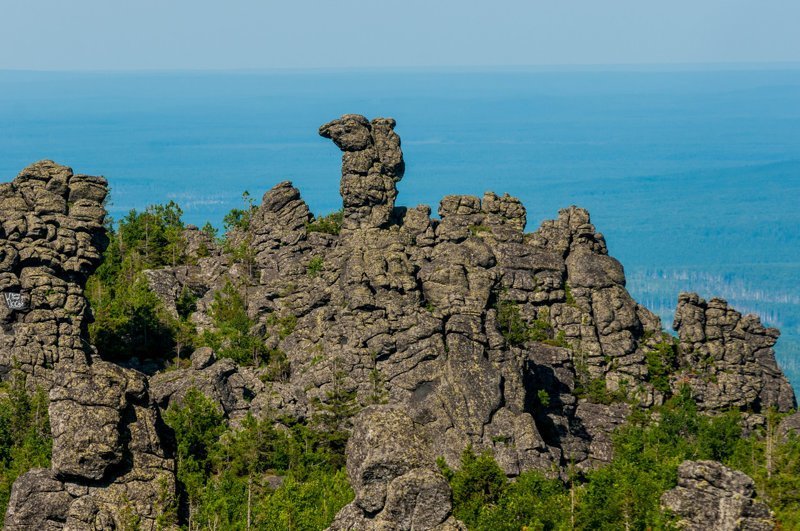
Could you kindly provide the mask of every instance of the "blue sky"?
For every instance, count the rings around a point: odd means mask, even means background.
[[[581,65],[800,62],[800,0],[544,0],[408,0],[389,2],[378,0],[235,0],[219,1],[197,0],[26,0],[0,2],[0,69],[73,70],[339,68],[394,67],[497,67],[527,65]]]

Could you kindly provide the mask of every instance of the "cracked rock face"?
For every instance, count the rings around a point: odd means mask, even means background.
[[[610,433],[626,420],[628,406],[596,404],[575,396],[577,388],[593,381],[649,406],[661,403],[666,395],[652,386],[645,358],[661,339],[661,323],[654,314],[634,301],[626,289],[623,266],[609,254],[603,235],[592,225],[588,212],[575,206],[560,211],[557,219],[543,222],[537,231],[525,234],[526,210],[517,198],[488,192],[482,197],[455,195],[443,197],[435,220],[429,206],[395,207],[396,185],[404,170],[394,120],[347,115],[322,126],[319,131],[342,150],[344,223],[340,235],[309,232],[305,226],[314,218],[296,188],[284,181],[266,193],[249,229],[256,257],[255,280],[240,289],[250,314],[267,334],[267,347],[285,352],[290,369],[281,381],[261,383],[260,370],[224,366],[224,359],[200,369],[185,369],[183,376],[155,376],[152,382],[161,406],[185,391],[187,381],[198,382],[234,422],[249,410],[255,414],[269,410],[301,419],[310,417],[335,387],[355,392],[361,406],[385,402],[403,409],[437,454],[456,467],[462,450],[470,443],[478,451],[491,450],[509,476],[533,468],[549,471],[574,463],[580,470],[600,465],[611,458]],[[728,367],[760,392],[746,403],[755,410],[795,403],[790,387],[775,388],[773,374],[762,368],[775,358],[753,324],[742,341],[760,361]],[[180,293],[180,276],[206,283],[204,300],[230,277],[235,285],[247,284],[223,254],[177,273],[173,293]],[[520,320],[545,327],[542,338],[511,343],[503,334],[499,302],[516,307]],[[210,323],[202,298],[192,319],[197,323]],[[681,376],[693,372],[693,362],[684,356],[676,370]],[[293,319],[291,331],[275,323]],[[313,259],[317,266],[312,274],[308,268]]]
[[[0,270],[3,291],[19,293],[27,304],[18,310],[0,303],[0,367],[5,372],[16,366],[27,374],[27,384],[49,390],[53,448],[51,470],[34,469],[21,476],[14,484],[4,527],[10,530],[49,529],[119,529],[124,511],[141,516],[143,529],[152,529],[164,501],[175,497],[174,465],[157,408],[149,398],[145,375],[99,359],[88,341],[86,329],[87,305],[83,292],[87,277],[93,272],[106,245],[103,202],[108,191],[104,178],[74,175],[71,169],[45,160],[27,168],[11,183],[0,185],[0,209],[4,220],[0,237],[4,260]]]
[[[678,526],[689,531],[704,531],[708,530],[729,531],[770,531],[775,529],[775,523],[768,507],[763,503],[755,500],[755,488],[753,480],[745,474],[731,469],[715,461],[683,461],[678,470],[678,486],[662,495],[662,505],[678,517]]]
[[[447,481],[437,469],[432,448],[416,428],[413,421],[402,409],[389,406],[372,406],[358,415],[347,449],[347,469],[350,482],[356,492],[355,501],[340,510],[329,531],[362,531],[390,529],[401,531],[421,530],[455,531],[467,529],[452,517],[451,489]]]
[[[694,293],[682,293],[680,297],[675,316],[674,328],[679,333],[681,364],[690,369],[684,372],[683,382],[687,382],[692,388],[694,396],[702,408],[710,410],[733,408],[758,410],[772,406],[785,413],[796,406],[795,396],[790,384],[777,365],[773,348],[780,334],[777,329],[764,327],[756,315],[741,315],[721,299],[713,298],[707,302]]]
[[[594,403],[578,391],[590,385],[648,407],[662,403],[669,393],[654,387],[645,358],[663,341],[659,317],[635,302],[625,288],[624,268],[611,255],[585,209],[571,206],[526,234],[526,208],[514,197],[488,192],[481,197],[450,195],[440,201],[437,220],[429,206],[396,207],[397,185],[404,173],[403,155],[393,119],[346,115],[319,128],[342,152],[343,223],[339,235],[308,230],[314,216],[293,184],[282,181],[266,193],[247,230],[237,230],[231,238],[253,250],[252,264],[239,263],[198,230],[186,228],[192,264],[145,272],[151,287],[170,312],[185,288],[200,297],[190,318],[200,331],[214,325],[209,312],[214,294],[229,282],[239,290],[268,350],[285,354],[287,368],[276,378],[265,368],[242,367],[203,348],[193,354],[190,367],[162,373],[139,360],[124,360],[126,368],[99,359],[86,341],[83,287],[104,249],[103,179],[74,176],[69,169],[44,161],[25,170],[13,183],[0,186],[0,208],[4,213],[0,243],[0,284],[31,303],[26,311],[0,306],[0,369],[7,371],[15,358],[34,380],[50,390],[54,442],[53,469],[31,471],[15,483],[6,528],[109,528],[129,506],[150,530],[161,503],[176,491],[171,443],[161,427],[160,410],[180,401],[193,385],[215,401],[234,427],[248,413],[307,420],[338,390],[353,392],[363,411],[354,419],[346,464],[357,498],[340,512],[331,529],[461,529],[450,515],[450,490],[432,462],[439,456],[456,468],[463,449],[490,450],[510,477],[531,469],[563,475],[570,464],[584,471],[611,460],[611,432],[626,421],[630,405]],[[795,395],[775,363],[773,348],[778,332],[730,309],[724,301],[682,294],[674,323],[680,340],[679,359],[671,381],[674,390],[688,382],[703,408],[790,409]],[[527,323],[537,334],[509,334],[511,324]]]
[[[107,243],[103,226],[105,211],[103,204],[107,191],[107,184],[104,178],[73,174],[70,168],[58,165],[51,161],[41,161],[26,168],[10,183],[0,184],[0,292],[18,294],[25,302],[24,309],[11,309],[4,301],[0,301],[0,374],[6,373],[16,366],[27,374],[29,386],[40,385],[48,390],[53,385],[54,367],[61,362],[69,363],[87,360],[88,350],[82,340],[87,317],[87,305],[82,292],[86,279],[98,264]]]
[[[395,122],[392,118],[376,118],[370,122],[362,116],[352,114],[343,116],[320,127],[319,134],[325,138],[329,138],[343,151],[342,164],[341,192],[344,208],[344,229],[351,229],[384,226],[391,217],[397,192],[396,183],[403,177],[404,165],[399,136],[394,132]]]

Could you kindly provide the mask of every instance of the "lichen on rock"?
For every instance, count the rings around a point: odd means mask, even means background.
[[[512,477],[533,469],[564,478],[570,467],[582,473],[612,460],[611,434],[635,408],[657,406],[688,384],[702,409],[788,410],[796,405],[794,393],[774,360],[777,331],[731,309],[724,301],[681,294],[676,315],[677,347],[662,332],[660,320],[628,294],[623,266],[612,256],[586,210],[572,205],[528,233],[526,207],[515,197],[488,192],[482,197],[452,194],[441,199],[435,219],[429,206],[404,207],[395,205],[405,166],[394,119],[346,115],[322,126],[318,132],[341,149],[342,222],[323,229],[291,182],[281,182],[265,193],[261,204],[249,211],[249,223],[232,231],[230,245],[244,250],[248,260],[239,260],[196,229],[186,229],[189,263],[145,271],[149,287],[175,317],[178,299],[187,289],[199,297],[189,319],[200,331],[213,329],[214,295],[224,289],[237,290],[253,325],[250,335],[264,339],[264,348],[284,361],[276,378],[269,367],[242,366],[203,347],[173,370],[160,372],[126,359],[123,365],[100,359],[86,338],[87,305],[82,292],[104,249],[105,182],[45,161],[29,167],[12,183],[0,186],[0,211],[4,214],[0,244],[0,287],[29,298],[31,309],[20,311],[0,307],[0,368],[7,373],[15,362],[50,393],[54,442],[52,470],[34,470],[18,479],[6,519],[8,529],[106,527],[121,520],[121,507],[129,507],[149,530],[176,486],[173,442],[161,424],[160,413],[195,387],[217,404],[229,424],[235,427],[249,414],[306,423],[324,411],[332,396],[352,395],[357,416],[339,420],[352,433],[347,449],[347,470],[357,498],[340,512],[331,529],[462,529],[451,515],[450,487],[433,463],[438,456],[455,468],[465,447],[491,452],[505,473]],[[675,358],[655,359],[666,351]]]

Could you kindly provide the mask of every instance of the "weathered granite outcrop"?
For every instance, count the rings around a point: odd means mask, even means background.
[[[662,495],[662,506],[674,514],[678,519],[677,524],[679,528],[691,531],[770,531],[775,529],[775,523],[768,507],[763,503],[755,500],[755,487],[752,478],[741,472],[735,471],[715,461],[685,461],[678,467],[678,486]]]
[[[342,162],[342,176],[340,189],[344,206],[344,221],[343,226],[345,230],[370,227],[380,227],[386,225],[391,217],[397,192],[396,183],[402,179],[405,168],[401,149],[399,136],[394,132],[395,120],[388,118],[376,118],[370,122],[364,116],[349,114],[321,126],[319,130],[320,135],[331,140],[343,151]]]
[[[82,339],[87,320],[87,306],[83,293],[84,282],[98,264],[107,243],[103,226],[105,211],[103,204],[108,189],[104,178],[73,174],[72,169],[47,161],[42,161],[25,168],[11,183],[0,184],[0,290],[6,300],[0,302],[0,375],[16,367],[28,375],[28,385],[40,385],[48,389],[53,385],[54,368],[59,363],[86,360],[89,351]],[[12,308],[7,302],[14,293],[21,301],[19,309]]]
[[[144,529],[154,529],[155,520],[175,493],[174,463],[156,405],[149,399],[145,375],[100,359],[89,344],[86,326],[89,315],[83,291],[88,275],[94,271],[106,246],[104,201],[108,190],[105,178],[72,174],[72,169],[44,160],[23,170],[12,183],[0,185],[0,213],[3,220],[0,241],[3,262],[0,266],[0,285],[6,302],[0,305],[0,369],[4,374],[13,369],[26,373],[29,387],[40,386],[49,391],[53,443],[51,470],[31,470],[15,482],[5,520],[5,529],[103,529],[122,528],[128,514],[140,517]]]
[[[788,381],[778,366],[773,348],[780,334],[776,328],[765,328],[758,317],[754,315],[743,316],[732,308],[723,299],[713,298],[707,302],[694,293],[681,293],[673,325],[679,336],[681,364],[687,368],[676,381],[676,385],[689,384],[698,403],[703,409],[720,410],[727,408],[747,409],[757,411],[773,406],[781,413],[796,407],[795,395]]]
[[[491,449],[506,472],[513,475],[530,468],[548,470],[574,462],[582,470],[610,460],[610,433],[625,420],[629,406],[594,404],[578,391],[594,385],[651,407],[667,397],[651,384],[645,356],[663,340],[660,319],[633,300],[625,288],[624,267],[608,254],[607,245],[584,209],[570,207],[532,233],[525,233],[526,210],[518,199],[488,192],[482,197],[452,195],[441,199],[436,220],[427,206],[396,207],[397,185],[405,168],[393,120],[347,115],[320,128],[342,151],[343,230],[338,235],[308,231],[313,216],[296,188],[284,181],[266,193],[246,233],[236,237],[252,245],[254,271],[235,270],[226,256],[213,257],[187,274],[178,269],[158,274],[199,278],[208,271],[217,272],[204,288],[206,300],[228,279],[241,290],[251,316],[258,320],[269,348],[285,353],[291,370],[283,381],[263,383],[254,371],[212,366],[154,378],[162,406],[189,380],[208,390],[235,422],[246,410],[312,418],[318,404],[325,403],[334,387],[356,392],[360,405],[387,402],[404,408],[430,442],[434,452],[456,467],[462,449],[471,443],[477,450]],[[742,387],[758,388],[758,400],[729,401],[756,411],[771,405],[783,408],[794,400],[790,387],[774,385],[783,376],[765,368],[774,356],[768,346],[758,347],[753,325],[743,342],[760,361],[724,369],[737,374]],[[503,335],[499,307],[512,305],[522,322],[539,327],[539,337],[513,342]],[[202,300],[192,320],[210,327],[206,304]],[[683,375],[697,371],[694,360],[682,356]]]
[[[15,482],[5,520],[5,530],[54,529],[81,530],[88,529],[125,529],[137,520],[140,529],[155,530],[158,517],[176,502],[175,466],[170,444],[158,410],[147,395],[147,384],[143,375],[104,361],[97,360],[90,365],[59,373],[60,382],[51,392],[50,412],[53,435],[53,449],[51,470],[35,469],[23,475]]]
[[[189,390],[194,387],[216,402],[227,418],[238,422],[249,412],[259,417],[267,413],[269,407],[268,403],[259,408],[260,402],[268,397],[265,385],[259,378],[257,371],[249,367],[240,367],[231,359],[218,359],[209,347],[198,348],[192,355],[190,367],[157,373],[150,380],[150,395],[162,411],[174,404],[180,404]],[[254,397],[260,397],[259,403],[253,404]]]
[[[347,470],[351,485],[356,493],[355,500],[341,510],[328,530],[333,531],[362,531],[391,529],[399,531],[426,530],[447,531],[466,530],[465,526],[452,517],[451,489],[446,479],[437,468],[431,446],[420,434],[413,421],[401,408],[389,406],[371,406],[358,415],[347,449]]]
[[[251,213],[249,226],[235,229],[224,252],[208,234],[191,227],[186,230],[188,264],[144,272],[151,288],[175,316],[178,299],[189,290],[199,299],[190,318],[200,331],[215,326],[210,312],[215,293],[229,285],[240,292],[268,352],[289,364],[275,377],[265,368],[242,367],[199,348],[186,366],[163,372],[145,359],[101,361],[87,341],[84,284],[103,252],[105,180],[80,176],[52,163],[38,163],[0,190],[0,209],[3,213],[0,288],[21,294],[24,311],[0,309],[0,373],[17,363],[34,382],[50,389],[54,442],[53,469],[30,471],[16,483],[5,525],[10,529],[120,527],[126,514],[135,514],[149,530],[176,490],[171,445],[158,413],[196,387],[217,402],[234,427],[246,414],[309,420],[337,393],[354,393],[363,412],[352,421],[347,468],[357,499],[341,511],[331,529],[461,529],[450,515],[450,489],[432,462],[440,455],[455,468],[465,447],[490,451],[510,477],[532,468],[559,475],[571,464],[584,471],[611,460],[611,432],[624,422],[632,407],[657,405],[669,396],[669,389],[654,386],[646,358],[664,344],[660,319],[629,296],[622,265],[608,254],[606,243],[584,210],[573,205],[528,234],[526,209],[517,198],[487,192],[482,198],[455,194],[442,198],[436,219],[428,206],[398,207],[395,203],[405,166],[394,120],[347,115],[319,129],[342,150],[343,223],[340,232],[311,230],[317,220],[289,181],[274,186]],[[704,410],[735,407],[757,414],[772,406],[784,411],[795,405],[794,394],[773,359],[777,332],[729,308],[724,301],[683,294],[674,321],[681,342],[671,381],[674,391],[687,382]],[[617,397],[616,403],[595,403],[587,388],[602,395]]]

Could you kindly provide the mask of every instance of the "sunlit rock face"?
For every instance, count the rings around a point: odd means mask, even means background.
[[[146,376],[99,359],[89,342],[86,326],[90,314],[83,292],[88,276],[96,269],[106,245],[104,201],[108,190],[105,178],[73,174],[72,169],[44,160],[25,168],[13,182],[0,185],[0,256],[0,289],[4,293],[0,305],[0,369],[6,375],[15,370],[24,373],[29,388],[41,387],[49,391],[53,447],[51,470],[35,469],[23,475],[15,482],[5,521],[5,529],[120,529],[127,511],[140,517],[144,528],[153,528],[165,501],[175,498],[174,466],[157,408],[148,396]]]
[[[168,372],[127,359],[123,366],[98,359],[85,334],[86,310],[83,288],[105,245],[103,231],[105,180],[80,176],[52,163],[35,164],[2,190],[4,217],[0,280],[21,310],[4,305],[1,362],[8,372],[15,357],[27,375],[50,390],[54,441],[53,470],[34,470],[17,481],[6,521],[7,528],[102,526],[119,520],[120,498],[151,528],[165,492],[174,494],[175,482],[171,443],[161,426],[160,411],[179,402],[193,386],[215,401],[234,428],[249,414],[309,421],[338,393],[353,394],[361,413],[343,423],[353,434],[347,450],[347,470],[357,498],[340,512],[331,529],[461,529],[451,514],[449,487],[433,462],[439,457],[455,468],[464,449],[489,450],[510,477],[532,469],[563,476],[570,465],[583,472],[612,459],[611,433],[624,423],[632,407],[658,405],[687,384],[704,410],[737,408],[757,414],[772,406],[784,412],[795,405],[795,396],[776,364],[772,348],[778,332],[730,309],[724,301],[682,294],[676,315],[677,345],[662,333],[661,321],[628,294],[623,266],[612,256],[586,210],[572,205],[528,233],[525,206],[515,197],[487,192],[481,197],[451,194],[442,199],[433,218],[431,206],[404,207],[395,205],[405,166],[394,119],[345,115],[322,126],[318,132],[341,149],[342,227],[323,227],[291,182],[281,182],[266,193],[248,225],[232,232],[229,243],[250,257],[244,261],[187,227],[188,264],[144,272],[152,290],[174,315],[178,296],[187,288],[200,297],[190,319],[200,331],[212,326],[211,310],[215,292],[229,284],[239,290],[256,334],[275,357],[286,356],[280,369],[241,366],[206,349],[195,351],[188,366]],[[653,352],[672,352],[661,374],[651,374]]]
[[[756,495],[755,485],[753,479],[741,472],[733,470],[715,461],[685,461],[678,468],[678,485],[662,496],[662,506],[672,512],[678,519],[679,528],[694,531],[716,530],[723,531],[749,530],[756,531],[770,531],[776,528],[776,523],[767,505],[755,499]]]

